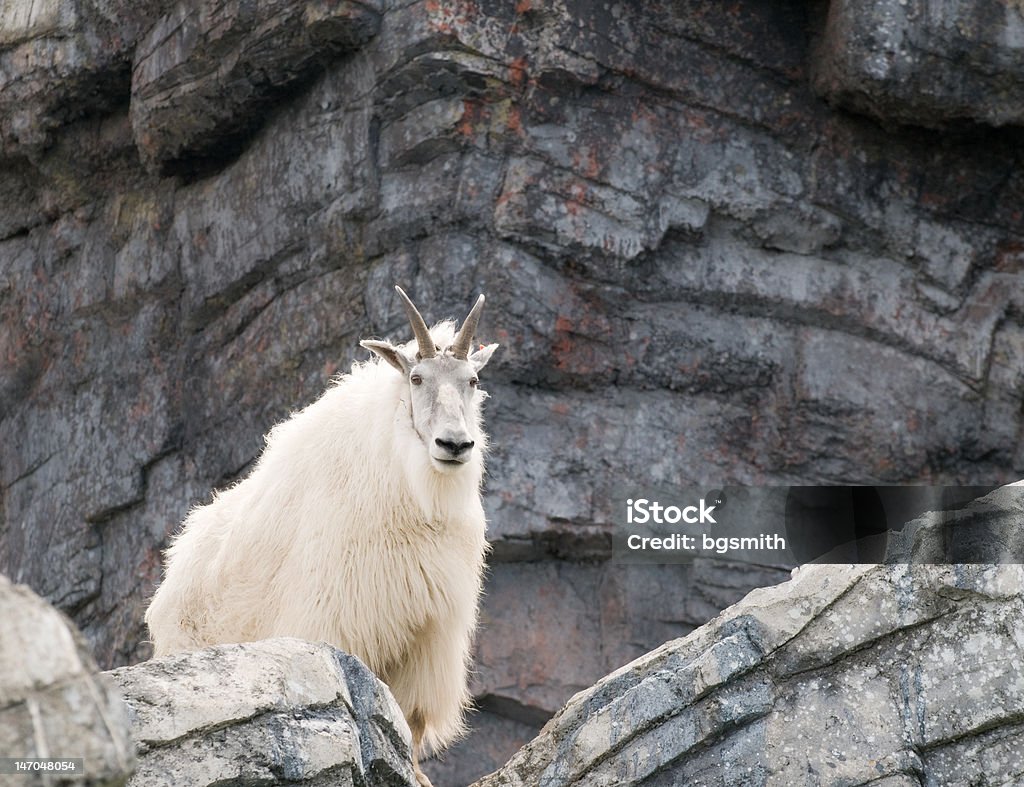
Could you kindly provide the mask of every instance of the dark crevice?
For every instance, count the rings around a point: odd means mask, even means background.
[[[32,230],[36,227],[41,226],[44,222],[40,221],[30,224],[29,224],[15,228],[7,235],[0,237],[0,242],[12,241],[15,240],[28,237]]]
[[[827,661],[814,663],[813,665],[792,670],[781,671],[776,667],[781,647],[774,652],[770,661],[770,667],[781,683],[799,677],[806,676],[853,659],[866,652],[896,639],[906,633],[922,629],[935,622],[955,615],[957,610],[951,609],[940,613],[886,632],[876,637],[859,642],[855,647],[839,652],[829,657]],[[811,622],[822,618],[834,605],[834,603],[816,615]]]
[[[490,713],[514,721],[538,728],[542,727],[554,714],[550,711],[524,703],[511,697],[488,693],[475,698],[475,704],[479,710]]]
[[[919,771],[912,769],[903,769],[894,771],[887,771],[883,774],[865,781],[850,785],[849,787],[868,787],[887,782],[894,777],[899,776],[908,777],[914,780],[916,784],[923,786],[922,775]],[[906,787],[902,783],[900,787]]]
[[[293,113],[315,84],[323,78],[332,59],[326,56],[309,62],[291,79],[279,85],[261,85],[256,78],[253,83],[253,90],[260,95],[239,108],[236,116],[219,124],[214,132],[160,160],[158,169],[161,176],[179,178],[184,187],[210,178],[231,167],[253,143],[265,129],[273,125],[277,119],[289,113]]]
[[[169,435],[160,451],[145,462],[139,469],[139,494],[130,500],[103,509],[86,517],[85,521],[94,527],[96,533],[102,537],[102,527],[117,516],[133,510],[145,502],[147,498],[150,474],[154,466],[166,458],[181,450],[183,439],[183,428],[180,423],[171,426]]]
[[[278,716],[286,717],[290,719],[315,717],[325,711],[344,710],[346,714],[355,718],[351,708],[340,698],[330,702],[304,705],[299,709],[286,706],[258,709],[251,715],[219,721],[215,723],[189,731],[173,739],[159,740],[139,739],[138,745],[145,748],[147,752],[174,747],[193,739],[206,737],[222,730],[253,724]],[[130,700],[135,703],[146,701],[135,695]]]
[[[1024,735],[1024,712],[1019,712],[1008,716],[996,718],[976,727],[953,736],[930,741],[917,747],[920,754],[926,755],[942,748],[982,738],[993,732],[1003,733],[1008,737],[1015,737],[1015,733]],[[1012,661],[1013,657],[1007,659]]]

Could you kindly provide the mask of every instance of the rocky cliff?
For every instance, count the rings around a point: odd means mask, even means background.
[[[1019,784],[1024,777],[1024,698],[1022,686],[1024,576],[1021,566],[814,566],[801,568],[792,583],[756,591],[687,638],[671,642],[610,675],[577,696],[500,771],[476,783],[475,787],[678,785],[873,785],[880,787]]]
[[[246,471],[271,424],[317,396],[332,375],[360,356],[360,336],[406,334],[391,283],[402,282],[431,318],[460,314],[479,290],[490,296],[481,337],[504,344],[487,375],[492,452],[486,498],[495,548],[479,638],[473,759],[481,769],[496,767],[574,692],[661,642],[686,633],[756,586],[781,581],[784,567],[702,562],[687,566],[623,567],[607,563],[617,483],[624,479],[684,484],[933,482],[996,483],[1024,475],[1024,173],[1020,120],[1022,11],[1019,3],[908,0],[617,4],[471,1],[244,3],[227,0],[36,0],[0,8],[0,568],[70,613],[107,667],[147,657],[141,614],[160,571],[160,550],[189,506]],[[441,765],[453,779],[469,778],[456,757]]]

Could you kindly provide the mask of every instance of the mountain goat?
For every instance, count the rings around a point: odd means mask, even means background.
[[[457,334],[452,320],[429,329],[408,296],[397,286],[416,340],[397,347],[385,341],[360,342],[378,357],[355,365],[312,404],[271,429],[256,466],[245,479],[191,510],[166,553],[165,576],[145,615],[157,656],[223,643],[287,636],[329,643],[361,658],[392,690],[413,731],[415,772],[421,784],[430,785],[417,763],[424,750],[444,747],[463,731],[462,715],[468,699],[467,671],[486,551],[485,520],[480,493],[486,444],[480,407],[487,395],[477,387],[479,373],[499,345],[470,350],[485,299],[481,294]]]

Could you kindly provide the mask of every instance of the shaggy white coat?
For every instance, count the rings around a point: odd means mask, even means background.
[[[423,744],[436,750],[463,733],[462,715],[468,701],[467,672],[487,546],[480,490],[486,441],[479,407],[487,394],[477,391],[466,423],[479,449],[459,471],[444,475],[432,467],[424,445],[412,427],[405,378],[376,356],[337,379],[321,398],[270,431],[261,457],[249,476],[190,512],[166,554],[164,580],[145,615],[157,656],[224,643],[288,636],[329,643],[360,658],[389,686],[410,723],[423,722]],[[445,321],[431,330],[439,347],[452,343],[454,324]]]

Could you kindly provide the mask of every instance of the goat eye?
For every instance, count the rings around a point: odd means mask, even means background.
[[[419,374],[415,374],[410,377],[411,384],[416,385],[420,385],[422,382],[422,378]]]
[[[479,381],[478,378],[474,377],[469,380],[469,384],[472,388],[477,386]]]

